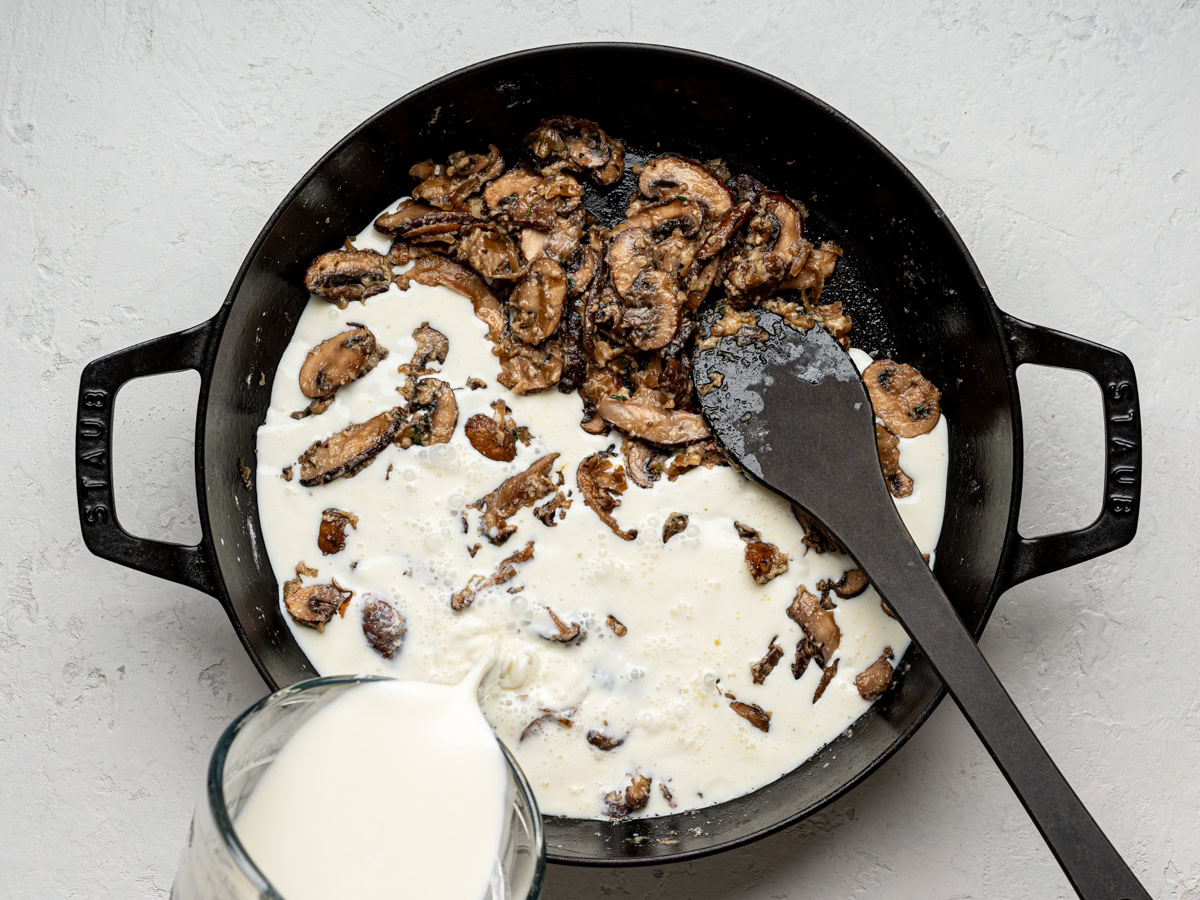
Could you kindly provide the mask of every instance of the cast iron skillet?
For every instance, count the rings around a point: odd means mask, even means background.
[[[943,408],[951,424],[948,502],[935,570],[944,589],[977,638],[1000,594],[1021,581],[1115,550],[1133,539],[1137,522],[1141,459],[1137,389],[1132,365],[1120,352],[1010,317],[998,310],[964,244],[929,194],[887,150],[842,114],[790,84],[733,62],[674,48],[619,44],[580,44],[525,51],[481,63],[441,78],[400,99],[355,129],[316,164],[284,200],[256,239],[219,311],[206,323],[117,352],[88,364],[80,382],[76,445],[78,499],[85,543],[100,557],[202,590],[221,601],[249,655],[272,689],[314,675],[279,612],[278,589],[260,537],[256,496],[239,481],[237,459],[254,460],[256,429],[264,419],[276,366],[307,299],[301,280],[309,261],[370,221],[382,206],[411,189],[407,169],[414,160],[498,142],[511,164],[522,138],[543,116],[564,113],[590,118],[643,154],[673,150],[702,159],[722,156],[734,172],[747,172],[810,205],[807,236],[834,238],[847,252],[825,296],[843,300],[853,319],[857,345],[913,364],[943,390]],[[931,713],[945,693],[924,656],[910,652],[902,679],[852,729],[793,772],[752,794],[697,812],[614,824],[547,816],[548,858],[555,863],[609,865],[677,861],[740,845],[804,818],[853,787],[894,753]],[[196,435],[196,473],[202,541],[194,547],[131,536],[118,523],[112,489],[111,434],[115,394],[132,378],[191,368],[201,373]],[[1082,370],[1102,386],[1107,463],[1102,512],[1093,524],[1077,531],[1027,539],[1017,532],[1022,469],[1022,431],[1015,370],[1027,362]]]

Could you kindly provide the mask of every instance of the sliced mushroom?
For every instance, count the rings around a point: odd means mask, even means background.
[[[609,185],[620,179],[624,171],[624,144],[611,138],[593,121],[566,116],[544,119],[526,139],[533,157],[543,164],[542,175],[553,175],[564,169],[581,172],[600,185]]]
[[[656,204],[643,207],[613,228],[612,235],[618,235],[627,229],[638,228],[645,229],[656,237],[665,237],[678,229],[682,235],[689,238],[697,235],[705,220],[705,208],[681,196],[675,196]]]
[[[752,578],[759,584],[764,584],[788,570],[788,556],[772,543],[763,541],[758,531],[735,520],[734,525],[739,535],[746,544],[744,555],[745,563]]]
[[[422,181],[412,189],[412,197],[444,210],[459,209],[466,199],[481,189],[487,182],[500,176],[504,169],[504,162],[496,145],[489,145],[487,154],[469,154],[462,150],[451,154],[446,164],[434,164],[431,160],[419,163],[410,168],[409,175]]]
[[[777,634],[770,639],[767,653],[762,658],[751,665],[752,680],[756,684],[762,684],[771,673],[782,658],[784,652],[782,647],[776,643]]]
[[[608,270],[614,287],[619,295],[624,297],[638,278],[653,263],[653,239],[651,234],[646,228],[631,228],[623,231],[612,240],[607,253]]]
[[[395,435],[395,443],[403,449],[413,446],[430,446],[450,442],[457,423],[458,409],[453,390],[448,383],[437,378],[425,377],[416,382],[411,403],[408,410],[408,420]]]
[[[815,691],[812,702],[813,704],[817,703],[832,680],[836,675],[840,660],[835,658],[831,663],[824,668],[821,678]]]
[[[472,415],[467,421],[464,427],[465,434],[474,449],[487,458],[498,461],[508,462],[515,458],[518,429],[504,400],[498,399],[491,404],[493,411],[492,418],[480,413]]]
[[[782,195],[774,192],[763,192],[755,200],[753,211],[737,247],[733,250],[723,283],[727,297],[738,307],[764,299],[786,279],[800,271],[808,252],[809,244],[801,237],[802,220],[796,207]]]
[[[305,281],[308,291],[344,309],[350,301],[364,302],[367,298],[386,291],[393,278],[391,264],[388,258],[373,250],[350,250],[342,249],[325,253],[316,258],[307,271]]]
[[[489,327],[488,340],[495,342],[499,340],[505,329],[506,317],[499,301],[480,277],[469,269],[453,261],[440,256],[429,256],[417,260],[409,271],[397,277],[396,284],[402,290],[406,291],[412,281],[431,286],[445,286],[466,297],[472,301],[475,315]]]
[[[522,257],[526,263],[531,263],[543,255],[546,242],[549,236],[548,232],[530,228],[522,228],[519,235],[519,245]]]
[[[714,221],[721,219],[733,204],[734,200],[732,193],[716,173],[702,163],[681,156],[665,155],[651,160],[646,163],[639,177],[639,190],[644,196],[657,200],[682,197],[700,204],[705,208],[707,217]]]
[[[833,590],[841,599],[849,599],[859,595],[869,586],[869,582],[863,571],[854,567],[844,572],[841,579],[836,582],[824,580],[818,582],[817,587],[822,592]]]
[[[763,309],[781,316],[789,325],[798,330],[806,331],[815,326],[817,320],[800,304],[795,302],[781,300],[777,298],[769,298],[761,304]]]
[[[636,394],[632,399],[624,400],[606,397],[597,403],[597,412],[609,424],[628,435],[662,446],[674,446],[706,440],[710,437],[710,430],[702,415],[675,409],[669,410],[649,397]]]
[[[555,633],[550,635],[540,634],[544,639],[554,642],[564,644],[581,643],[587,635],[579,623],[566,623],[547,606],[545,608],[556,629]]]
[[[550,500],[540,506],[534,507],[533,515],[548,527],[556,527],[559,521],[565,518],[567,509],[573,504],[573,500],[568,498],[561,490],[556,492]]]
[[[651,778],[636,772],[632,779],[631,785],[625,789],[625,803],[629,811],[637,811],[643,809],[648,803],[652,782]]]
[[[572,297],[581,294],[588,288],[596,274],[599,266],[599,255],[589,247],[583,246],[578,246],[564,267],[567,278],[568,292]]]
[[[391,659],[400,648],[407,629],[404,616],[397,612],[393,606],[385,600],[376,596],[372,596],[363,604],[362,615],[362,628],[367,641],[371,647],[387,659]]]
[[[545,232],[554,230],[559,217],[569,215],[580,207],[584,191],[576,178],[564,173],[543,177],[523,169],[514,169],[490,184],[484,191],[484,200],[493,216],[520,225],[527,225]]]
[[[662,534],[662,540],[665,545],[674,535],[684,532],[688,528],[689,518],[686,514],[676,512],[669,515],[664,524]]]
[[[696,257],[701,262],[715,257],[721,252],[743,225],[749,216],[752,205],[749,201],[743,201],[728,209],[704,239],[697,252]]]
[[[855,678],[855,685],[862,699],[870,701],[879,696],[892,682],[895,670],[889,661],[895,656],[891,647],[887,647],[882,655],[866,669]]]
[[[413,199],[406,199],[400,203],[396,211],[380,215],[373,225],[380,233],[405,240],[415,238],[456,233],[464,226],[476,221],[469,212],[437,209]]]
[[[723,465],[728,465],[728,460],[712,440],[704,440],[685,447],[677,452],[668,465],[666,471],[669,481],[674,481],[681,475],[698,467],[711,468]]]
[[[482,276],[490,281],[501,280],[510,280],[522,277],[525,271],[517,246],[508,236],[494,226],[482,225],[473,225],[464,229],[456,250],[459,260],[466,263]]]
[[[516,394],[531,394],[547,390],[557,384],[563,373],[564,361],[562,347],[555,341],[547,341],[536,347],[514,338],[507,334],[498,347],[502,366],[496,380]]]
[[[613,632],[618,637],[622,637],[626,635],[628,630],[626,626],[622,623],[614,616],[610,614],[606,618],[606,624]]]
[[[287,581],[284,586],[284,606],[295,622],[322,632],[324,627],[352,596],[354,592],[341,588],[335,580],[328,584],[319,584],[301,587],[299,579]]]
[[[586,738],[588,743],[605,752],[615,749],[624,743],[624,739],[612,737],[596,729],[592,729],[587,732]]]
[[[914,368],[907,364],[898,364],[889,359],[873,362],[863,373],[872,406],[877,416],[888,430],[899,437],[909,438],[930,432],[936,425],[940,416],[940,392]]]
[[[542,715],[530,722],[523,730],[518,742],[522,742],[540,730],[545,723],[552,721],[564,728],[573,728],[572,717],[577,709],[573,708],[562,712],[546,709],[540,709]]]
[[[794,516],[805,532],[802,544],[820,554],[828,552],[844,553],[845,549],[837,538],[827,531],[824,526],[809,514],[798,507],[793,506],[792,511]]]
[[[672,278],[665,272],[659,269],[651,269],[643,272],[631,286],[624,297],[620,326],[628,333],[629,339],[639,350],[656,350],[668,346],[680,328],[680,299]]]
[[[628,489],[623,466],[614,467],[610,459],[612,448],[587,456],[580,462],[576,473],[577,483],[585,502],[616,535],[626,541],[633,541],[638,533],[636,529],[621,530],[611,512],[622,503],[617,495]]]
[[[756,704],[750,704],[739,701],[732,701],[729,705],[732,710],[752,725],[765,733],[769,732],[770,722],[772,714]]]
[[[443,365],[449,352],[449,342],[447,337],[439,331],[429,326],[429,322],[424,322],[412,333],[417,345],[410,362],[400,365],[397,370],[399,373],[413,376],[425,375],[434,370],[428,368],[432,361]]]
[[[796,646],[794,659],[791,665],[792,674],[795,680],[799,680],[807,669],[810,662],[816,658],[819,667],[824,668],[824,655],[821,649],[811,642],[807,637],[802,637]]]
[[[375,336],[369,329],[356,323],[349,323],[356,327],[325,340],[309,351],[299,373],[299,382],[302,392],[308,397],[321,400],[332,398],[338,389],[372,371],[388,354],[388,350],[377,344]]]
[[[524,471],[505,480],[498,488],[468,506],[482,512],[479,528],[481,534],[496,546],[502,544],[518,529],[508,524],[507,519],[523,508],[531,506],[544,497],[555,491],[557,486],[549,475],[559,454],[551,453],[538,459]]]
[[[626,437],[623,442],[622,449],[627,477],[637,486],[644,489],[652,488],[654,484],[661,476],[666,456],[648,445],[634,438]]]
[[[466,586],[451,597],[451,607],[456,611],[460,611],[470,606],[478,592],[488,587],[504,584],[513,579],[517,575],[516,566],[533,558],[534,541],[530,541],[520,550],[515,552],[502,560],[495,571],[487,576],[475,574],[470,577]]]
[[[318,537],[318,546],[324,555],[336,554],[344,549],[346,539],[345,530],[348,526],[357,529],[358,515],[339,509],[329,508],[323,511],[320,523]]]
[[[509,298],[512,331],[521,340],[531,345],[539,345],[557,329],[562,318],[567,292],[567,278],[561,266],[547,256],[542,256],[532,264],[524,278],[517,284]]]
[[[508,212],[532,190],[544,181],[543,176],[520,167],[508,171],[488,184],[483,192],[483,199],[492,215],[501,215]]]
[[[353,424],[324,440],[314,442],[299,458],[301,484],[310,487],[327,483],[340,476],[352,477],[390,443],[404,421],[405,413],[401,408],[396,407],[385,411],[362,423]]]
[[[807,591],[803,584],[798,587],[795,597],[787,611],[787,615],[801,627],[809,640],[823,651],[826,658],[831,658],[840,646],[841,633],[832,612],[821,607],[818,597]]]

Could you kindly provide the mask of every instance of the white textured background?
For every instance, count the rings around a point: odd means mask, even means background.
[[[1200,1],[1077,2],[812,4],[531,2],[368,0],[350,3],[0,1],[0,373],[3,383],[0,668],[0,898],[166,898],[208,750],[228,720],[265,691],[217,604],[200,594],[93,559],[80,541],[72,482],[73,406],[81,366],[103,353],[201,321],[214,313],[260,224],[310,164],[348,130],[389,101],[438,74],[502,52],[559,41],[613,39],[667,42],[726,55],[773,72],[821,96],[870,130],[914,170],[956,222],[1004,310],[1121,348],[1135,360],[1141,385],[1146,474],[1140,536],[1130,549],[1020,587],[1003,598],[983,642],[987,655],[1085,801],[1156,897],[1200,898],[1200,684],[1196,676],[1200,421],[1191,401],[1200,347]],[[867,784],[800,826],[747,848],[688,865],[621,871],[552,870],[547,896],[822,898],[1043,898],[1069,895],[1068,884],[954,706],[945,703],[927,726]],[[117,446],[121,520],[135,531],[187,540],[197,537],[191,458],[195,375],[139,381],[120,396]],[[1078,525],[1099,509],[1101,454],[1098,390],[1083,376],[1023,369],[1021,380],[1028,422],[1026,531]]]

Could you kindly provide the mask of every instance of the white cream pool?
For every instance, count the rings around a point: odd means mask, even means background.
[[[321,633],[288,621],[299,644],[320,674],[369,673],[455,684],[493,643],[500,642],[499,682],[483,699],[484,714],[526,771],[543,813],[603,819],[605,792],[626,787],[635,771],[655,780],[646,816],[706,806],[748,793],[793,769],[853,723],[868,707],[853,679],[891,646],[898,662],[910,642],[900,625],[883,613],[875,590],[838,602],[835,618],[842,632],[838,672],[817,704],[811,701],[822,672],[814,664],[796,681],[788,667],[802,630],[785,614],[798,585],[839,578],[852,563],[844,556],[808,552],[788,504],[728,467],[694,469],[672,482],[663,477],[649,490],[630,485],[614,514],[622,528],[639,530],[635,541],[621,541],[583,502],[574,477],[579,460],[622,439],[580,430],[581,402],[575,394],[513,395],[496,382],[497,362],[468,300],[444,288],[413,285],[403,293],[396,287],[344,310],[311,298],[278,368],[266,421],[258,433],[256,482],[265,544],[280,585],[301,560],[355,592],[343,618],[334,617]],[[400,403],[398,365],[409,360],[415,347],[412,331],[426,321],[449,338],[450,350],[439,376],[454,388],[460,415],[452,442],[432,447],[387,448],[360,474],[310,489],[280,476],[312,442]],[[575,502],[557,527],[547,527],[526,508],[509,520],[518,529],[503,547],[492,546],[478,534],[478,513],[465,507],[551,451]],[[365,324],[391,353],[372,373],[340,390],[333,405],[322,415],[296,420],[288,414],[308,404],[298,385],[299,367],[313,345],[347,328],[350,321]],[[929,434],[900,441],[901,466],[915,482],[912,496],[895,502],[921,551],[932,555],[941,529],[945,497],[948,427],[944,416]],[[500,397],[535,438],[510,464],[485,459],[465,439],[462,423]],[[388,599],[407,620],[405,643],[390,661],[370,648],[361,629],[361,605],[372,592]],[[789,570],[763,586],[747,573],[734,519],[749,524],[790,555]],[[455,613],[449,599],[474,574],[486,574],[532,539],[535,553],[510,583],[481,592],[470,608]],[[331,506],[360,516],[341,553],[324,557],[316,544],[321,512]],[[565,621],[582,623],[588,635],[578,646],[551,643],[547,605]],[[772,712],[769,732],[762,733],[732,711],[721,690]],[[762,685],[752,684],[750,669],[776,634],[786,656]],[[543,710],[572,711],[570,729],[549,721],[522,741],[521,733]],[[688,530],[663,544],[663,520],[675,511],[689,515]],[[604,753],[585,741],[590,728],[625,739],[623,745]],[[629,630],[618,638],[604,624],[610,614]],[[485,390],[464,387],[471,375],[488,382]],[[667,784],[677,806],[671,809],[658,784]],[[851,351],[861,368],[870,361],[864,352]],[[473,559],[466,548],[482,544]]]

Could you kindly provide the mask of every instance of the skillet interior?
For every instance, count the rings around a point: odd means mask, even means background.
[[[313,675],[277,609],[277,586],[260,537],[256,498],[241,486],[234,461],[254,455],[255,431],[263,420],[277,363],[307,299],[301,280],[310,260],[368,222],[382,206],[411,189],[407,168],[418,159],[498,142],[511,164],[521,138],[544,116],[563,112],[594,119],[643,155],[671,150],[704,159],[721,156],[734,172],[747,172],[809,205],[808,236],[835,238],[847,251],[826,295],[844,301],[854,320],[855,344],[913,363],[943,390],[943,407],[952,425],[947,514],[937,554],[937,575],[965,622],[978,635],[991,608],[1015,490],[1014,393],[994,305],[962,244],[933,202],[898,162],[843,116],[788,84],[732,63],[684,51],[633,45],[580,45],[523,52],[462,70],[412,93],[359,127],[315,166],[280,207],[253,248],[217,319],[224,318],[199,439],[197,466],[209,551],[217,559],[230,617],[263,675],[273,687]],[[712,852],[775,830],[820,808],[877,767],[922,723],[942,696],[941,685],[923,656],[914,650],[897,688],[884,696],[852,729],[794,772],[750,795],[698,812],[612,825],[548,816],[547,845],[551,861],[583,864],[661,862]]]

